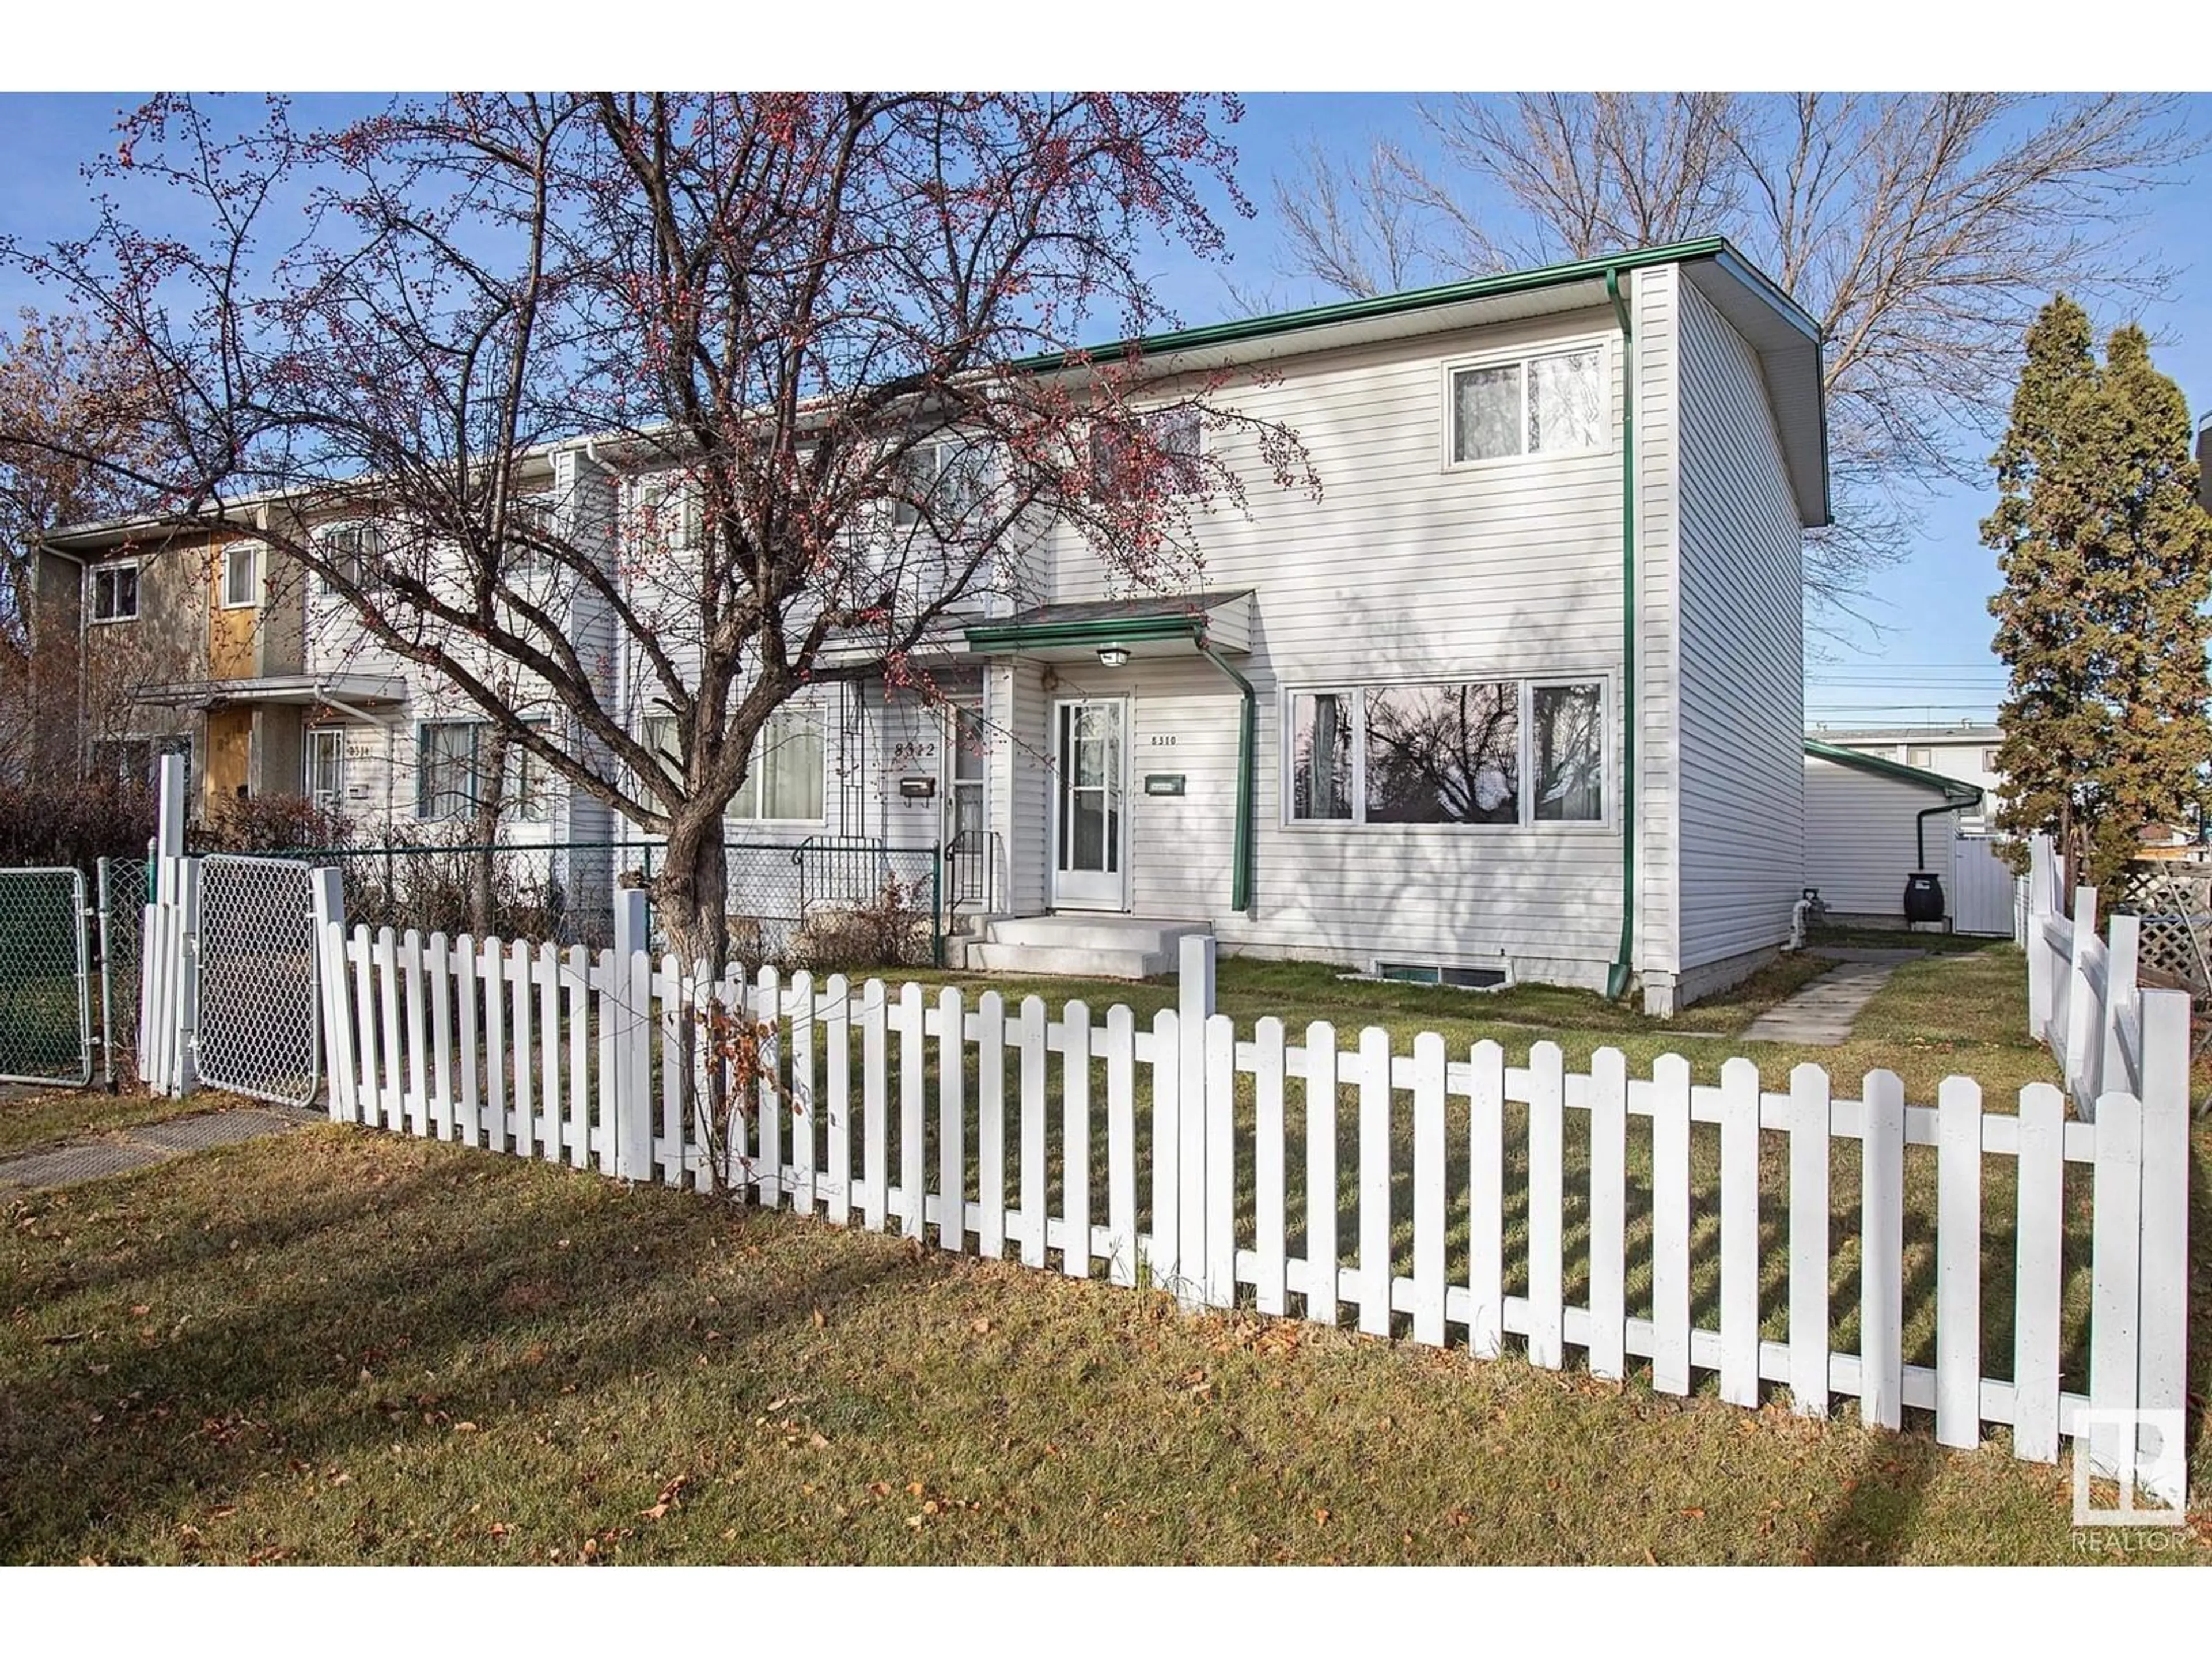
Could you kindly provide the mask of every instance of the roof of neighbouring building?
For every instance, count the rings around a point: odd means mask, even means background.
[[[1963,805],[1981,802],[1984,792],[1978,786],[1928,770],[1809,738],[1802,743],[1805,756],[1933,791]]]

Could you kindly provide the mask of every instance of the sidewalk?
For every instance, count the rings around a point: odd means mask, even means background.
[[[1928,954],[1915,949],[1885,950],[1829,947],[1808,952],[1836,961],[1838,964],[1755,1019],[1741,1035],[1744,1040],[1783,1042],[1813,1047],[1838,1046],[1848,1039],[1857,1015],[1899,966]]]
[[[52,1143],[0,1160],[0,1194],[66,1186],[158,1164],[184,1154],[285,1132],[302,1124],[321,1121],[319,1115],[289,1112],[277,1106],[221,1109],[112,1131],[100,1137]]]

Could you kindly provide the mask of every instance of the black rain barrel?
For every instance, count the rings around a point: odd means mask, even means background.
[[[1909,923],[1941,921],[1945,913],[1946,900],[1939,878],[1934,872],[1921,872],[1910,874],[1904,895],[1904,914]]]

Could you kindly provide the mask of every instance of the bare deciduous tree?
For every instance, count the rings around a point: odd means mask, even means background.
[[[1165,321],[1145,272],[1162,240],[1211,258],[1222,245],[1200,186],[1217,180],[1243,205],[1215,120],[1236,107],[1186,95],[871,94],[673,95],[599,93],[411,100],[334,131],[296,131],[281,100],[249,123],[185,98],[158,98],[126,121],[117,155],[94,168],[100,224],[84,241],[0,252],[67,290],[134,347],[162,395],[181,464],[112,467],[128,483],[160,490],[172,513],[235,529],[344,600],[364,637],[454,687],[499,738],[668,845],[654,896],[678,948],[719,963],[726,950],[722,821],[772,713],[804,687],[875,678],[911,684],[915,650],[986,592],[1013,592],[1045,528],[1081,537],[1126,586],[1175,589],[1195,572],[1195,522],[1244,498],[1225,444],[1189,442],[1190,422],[1243,436],[1274,485],[1314,487],[1294,433],[1240,415],[1221,374],[1166,378],[1137,352],[1094,362],[1075,348],[1088,331],[1136,335]],[[537,504],[548,447],[590,439],[577,475],[599,491],[648,472],[667,485],[632,497],[617,559],[574,501]],[[632,669],[629,707],[571,618],[603,615]],[[144,228],[149,191],[197,203],[205,231],[189,238]],[[334,518],[375,526],[369,554],[313,533]],[[672,756],[641,732],[639,715],[673,721]]]
[[[2203,148],[2182,126],[2178,100],[2120,94],[2057,97],[1969,92],[1885,96],[1806,93],[1757,96],[1702,94],[1460,95],[1422,109],[1437,160],[1384,145],[1362,173],[1319,153],[1275,190],[1285,216],[1286,272],[1352,295],[1719,233],[1790,290],[1823,325],[1836,526],[1809,538],[1806,576],[1815,617],[1852,606],[1873,572],[1902,556],[1916,529],[1917,501],[1931,484],[1981,475],[1988,445],[2002,423],[2019,334],[2055,287],[2134,301],[2158,292],[2168,273],[2125,247],[2135,191],[2170,179]]]
[[[126,457],[134,465],[155,459],[161,425],[138,365],[120,341],[77,313],[47,316],[26,309],[14,334],[0,332],[0,433],[18,435],[0,439],[0,769],[30,766],[35,751],[58,763],[79,735],[75,708],[78,690],[74,640],[40,629],[38,571],[40,538],[59,526],[113,516],[145,504],[151,496],[91,459],[95,456]]]

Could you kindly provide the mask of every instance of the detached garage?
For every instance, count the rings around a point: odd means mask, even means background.
[[[1983,793],[1977,787],[1893,761],[1807,738],[1803,743],[1804,886],[1817,889],[1832,921],[1902,927],[1907,921],[1905,894],[1915,872],[1932,873],[1942,885],[1945,919],[1953,916],[1957,888],[1954,861],[1956,812],[1979,805]]]

